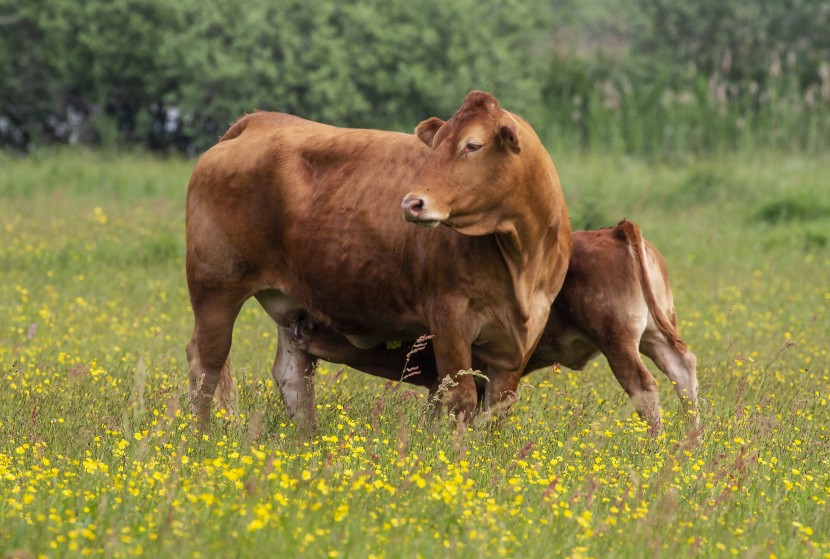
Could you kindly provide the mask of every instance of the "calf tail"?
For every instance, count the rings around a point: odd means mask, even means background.
[[[650,313],[658,328],[668,341],[672,345],[683,355],[687,350],[687,346],[680,338],[675,325],[669,320],[657,304],[650,279],[647,264],[646,246],[638,226],[634,223],[624,219],[615,227],[615,236],[626,243],[633,254],[636,264],[635,268],[639,277],[641,288]]]

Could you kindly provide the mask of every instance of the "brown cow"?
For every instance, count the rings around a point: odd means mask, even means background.
[[[230,349],[233,324],[243,302],[253,295],[282,329],[310,314],[360,348],[370,348],[386,340],[413,339],[426,332],[432,333],[439,382],[451,375],[458,383],[444,394],[444,406],[458,413],[460,427],[477,402],[473,379],[455,374],[471,367],[473,354],[488,365],[487,407],[510,397],[545,326],[551,303],[560,289],[571,250],[570,223],[556,172],[550,157],[528,123],[500,108],[492,95],[472,91],[456,115],[436,131],[432,150],[415,136],[382,131],[341,129],[281,115],[258,113],[242,118],[218,143],[201,157],[190,179],[187,196],[186,273],[195,322],[193,337],[187,347],[194,410],[203,425]],[[302,351],[286,352],[286,344],[278,344],[273,373],[291,415],[305,428],[313,428],[313,357]],[[430,230],[406,224],[400,213],[402,198],[408,219],[418,221],[412,200],[422,200],[425,222],[449,226]]]
[[[676,315],[663,256],[643,238],[636,224],[624,220],[615,227],[591,231],[578,231],[573,233],[573,252],[564,284],[552,307],[545,331],[526,368],[526,373],[558,363],[579,371],[600,352],[605,355],[617,379],[630,396],[638,412],[651,426],[653,433],[661,429],[660,406],[655,380],[641,360],[639,352],[647,355],[672,382],[686,410],[692,414],[691,424],[697,425],[697,400],[696,357],[679,338],[676,328]],[[287,345],[289,353],[297,348],[315,357],[349,366],[382,377],[428,387],[434,386],[438,375],[429,349],[408,355],[411,342],[390,348],[383,344],[368,350],[357,349],[337,333],[307,316],[290,329],[281,329],[278,343]]]

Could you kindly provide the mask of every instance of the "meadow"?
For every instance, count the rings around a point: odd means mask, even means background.
[[[683,338],[697,354],[701,401],[699,432],[685,431],[681,408],[667,379],[655,370],[664,406],[665,431],[653,440],[601,357],[579,373],[551,367],[526,378],[512,412],[497,425],[473,425],[463,438],[453,437],[449,420],[428,418],[425,392],[325,363],[316,377],[320,433],[311,440],[297,436],[268,373],[275,350],[275,329],[253,301],[246,305],[236,325],[232,358],[239,394],[238,416],[219,410],[206,433],[195,432],[187,404],[187,370],[184,349],[193,328],[183,270],[184,192],[194,160],[72,150],[38,152],[25,158],[0,155],[0,557],[292,557],[667,557],[830,558],[830,156],[742,152],[662,162],[590,153],[554,153],[575,228],[595,228],[633,219],[667,259]]]

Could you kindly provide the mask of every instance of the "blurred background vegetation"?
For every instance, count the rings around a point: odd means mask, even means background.
[[[732,149],[770,148],[810,153],[830,147],[830,8],[828,0],[754,0],[746,3],[717,0],[419,0],[83,0],[0,0],[0,146],[23,151],[46,145],[141,146],[154,151],[196,153],[211,145],[236,117],[256,109],[285,111],[337,125],[408,130],[427,115],[450,117],[470,88],[492,91],[506,107],[527,117],[551,150],[582,149],[660,157],[714,153]]]

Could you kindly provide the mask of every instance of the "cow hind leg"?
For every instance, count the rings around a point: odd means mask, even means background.
[[[309,435],[317,431],[314,389],[314,374],[316,367],[316,359],[309,354],[292,344],[292,331],[291,327],[278,326],[278,337],[276,355],[272,370],[272,374],[275,382],[280,391],[289,416],[295,423],[300,432]]]
[[[671,381],[683,405],[688,423],[694,427],[699,426],[698,407],[698,384],[696,372],[696,355],[689,350],[682,352],[661,338],[660,339],[644,341],[641,345],[642,350]]]
[[[196,416],[199,428],[203,429],[206,425],[210,415],[213,396],[221,382],[226,387],[230,381],[228,367],[228,358],[232,341],[233,325],[241,307],[241,302],[224,296],[218,296],[214,298],[202,298],[193,304],[194,320],[194,333],[186,349],[189,366],[191,409]],[[228,378],[222,379],[223,374]]]
[[[656,381],[641,359],[635,344],[621,344],[612,348],[608,348],[603,351],[614,374],[620,384],[629,396],[638,414],[650,427],[650,434],[655,435],[662,430],[659,395]]]

